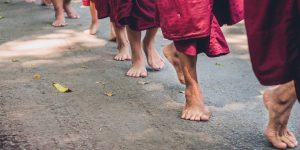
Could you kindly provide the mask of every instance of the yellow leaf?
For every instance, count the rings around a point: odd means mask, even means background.
[[[33,79],[38,80],[42,79],[41,78],[41,75],[39,73],[35,73],[33,76]]]
[[[10,61],[14,62],[18,62],[18,60],[14,58]]]
[[[84,65],[82,65],[81,68],[87,69],[88,67]]]
[[[53,85],[58,91],[62,93],[70,92],[72,91],[68,88],[64,86],[59,84],[60,83],[53,83]]]
[[[115,94],[111,91],[108,91],[104,93],[106,96],[110,97],[114,95]]]

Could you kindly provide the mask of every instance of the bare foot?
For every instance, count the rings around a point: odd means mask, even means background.
[[[147,71],[144,64],[145,63],[139,62],[135,63],[133,63],[132,66],[127,73],[127,76],[134,77],[138,77],[136,78],[141,77],[147,77]]]
[[[186,99],[186,103],[184,108],[183,109],[181,118],[186,120],[197,121],[208,121],[210,117],[210,114],[209,109],[205,106],[204,102],[203,97],[196,86],[191,86],[186,88],[186,94],[185,92]]]
[[[175,46],[172,44],[170,44],[168,45],[163,48],[163,52],[165,56],[168,60],[174,67],[176,71],[178,79],[179,80],[181,84],[185,84],[185,81],[182,69],[180,64],[180,60],[178,55],[178,51],[177,53]]]
[[[114,60],[120,61],[131,60],[131,55],[129,49],[129,45],[125,46],[120,46],[120,48],[118,48],[119,53],[118,51],[118,53],[114,58]]]
[[[154,41],[148,42],[147,43],[144,39],[143,46],[143,48],[147,58],[148,65],[152,68],[157,71],[161,70],[164,66],[164,61],[160,55],[158,53],[154,46]]]
[[[269,121],[267,127],[265,131],[265,136],[268,141],[272,143],[273,146],[279,149],[294,148],[298,145],[298,143],[293,133],[288,130],[287,126],[292,107],[296,101],[295,90],[288,88],[286,89],[282,89],[282,85],[279,86],[265,91],[264,96],[263,94],[264,103],[269,112]],[[291,93],[286,96],[279,95],[283,92],[286,93],[284,94]]]
[[[95,23],[91,23],[89,31],[90,36],[91,35],[95,35],[98,31],[99,27],[99,23],[97,22]]]
[[[72,4],[64,4],[64,9],[67,14],[68,17],[72,19],[79,19],[80,17],[80,16],[71,5]]]
[[[65,18],[63,13],[56,13],[55,17],[56,15],[56,19],[55,20],[52,24],[52,26],[57,27],[63,27],[67,25],[66,21],[65,23]]]

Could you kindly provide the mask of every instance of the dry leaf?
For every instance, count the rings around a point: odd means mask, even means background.
[[[104,93],[106,96],[110,97],[114,95],[115,94],[111,91],[108,91]]]
[[[87,69],[88,67],[86,65],[82,65],[81,68]]]
[[[41,78],[41,75],[39,73],[35,73],[33,76],[33,79],[38,80],[42,79]]]
[[[138,84],[145,85],[151,83],[148,81],[138,81]]]
[[[94,83],[99,84],[105,85],[107,83],[105,83],[101,81],[97,81]]]
[[[18,60],[14,58],[10,61],[14,62],[18,62]]]
[[[223,66],[223,65],[219,63],[215,63],[216,66]]]
[[[58,83],[53,83],[53,85],[59,92],[63,93],[72,92],[70,89]]]

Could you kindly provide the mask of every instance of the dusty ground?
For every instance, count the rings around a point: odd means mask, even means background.
[[[75,3],[76,8],[81,14],[81,20],[66,20],[70,24],[64,28],[53,28],[49,25],[53,19],[53,10],[39,5],[27,4],[19,0],[15,0],[7,4],[0,0],[0,16],[6,17],[0,20],[0,149],[97,149],[101,150],[122,149],[169,150],[198,149],[271,149],[269,143],[265,141],[262,134],[267,118],[261,99],[261,92],[264,88],[259,85],[252,72],[249,60],[243,23],[230,28],[223,28],[233,53],[226,56],[214,59],[201,55],[199,59],[198,71],[200,80],[205,93],[206,102],[213,111],[213,116],[209,122],[192,122],[179,119],[185,96],[179,92],[185,88],[176,81],[176,75],[171,65],[167,64],[165,69],[160,72],[154,72],[150,70],[149,77],[145,79],[134,79],[125,77],[125,73],[130,65],[130,62],[116,62],[111,59],[116,52],[115,43],[106,41],[109,35],[109,19],[101,20],[101,28],[96,37],[83,34],[84,30],[88,27],[90,18],[87,8],[81,8],[79,2]],[[292,116],[290,127],[296,134],[300,135],[300,120],[296,120],[300,115],[295,110],[300,109],[297,103]],[[74,92],[62,94],[56,91],[52,86],[52,82],[58,82],[71,88]],[[158,50],[169,41],[163,39],[161,33],[158,34],[157,45]],[[115,95],[109,98],[103,94],[107,91],[113,91]],[[35,73],[42,75],[40,80],[33,79]],[[138,81],[149,81],[149,84],[141,85]],[[12,59],[19,60],[12,63]]]

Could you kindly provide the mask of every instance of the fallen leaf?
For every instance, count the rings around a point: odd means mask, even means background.
[[[0,16],[0,19],[4,19],[6,17]]]
[[[179,91],[179,93],[185,94],[185,91]]]
[[[31,64],[31,67],[36,67],[36,65],[35,64]]]
[[[63,93],[72,92],[70,89],[58,83],[53,83],[53,85],[59,92]]]
[[[18,60],[14,58],[10,61],[14,62],[18,62]]]
[[[138,84],[145,85],[151,83],[148,81],[138,81]]]
[[[110,97],[114,95],[115,94],[111,91],[108,91],[104,93],[106,96]]]
[[[219,63],[215,63],[216,66],[223,66],[223,65]]]
[[[39,73],[35,73],[33,76],[33,79],[38,80],[42,79],[41,78],[41,75]]]
[[[89,68],[85,65],[82,65],[81,68],[85,68],[83,69]]]
[[[99,84],[105,85],[107,83],[105,83],[101,81],[97,81],[94,83]]]

